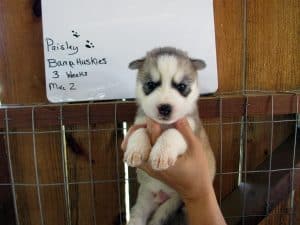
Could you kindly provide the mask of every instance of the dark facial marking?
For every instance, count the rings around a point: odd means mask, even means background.
[[[181,82],[177,83],[173,80],[172,83],[172,87],[176,89],[182,96],[186,97],[190,94],[191,90],[190,85],[192,81],[190,79],[184,78]]]
[[[145,95],[149,95],[151,93],[158,87],[162,84],[161,83],[160,81],[155,82],[149,79],[149,80],[146,81],[143,85],[143,90],[145,94]]]

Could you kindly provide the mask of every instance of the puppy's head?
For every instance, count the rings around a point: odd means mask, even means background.
[[[198,97],[199,93],[197,81],[197,70],[203,69],[205,65],[204,61],[196,59],[189,58],[185,52],[171,47],[167,47],[163,48],[157,48],[147,53],[145,57],[131,62],[129,68],[138,70],[136,90],[136,95],[138,103],[141,107],[146,115],[151,118],[160,123],[169,124],[174,122],[190,113],[194,110],[196,101]]]

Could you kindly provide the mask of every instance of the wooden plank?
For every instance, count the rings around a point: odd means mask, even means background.
[[[101,103],[97,104],[98,103],[90,105],[90,120],[91,128],[93,129],[96,127],[100,129],[103,128],[114,128],[116,115],[116,107],[114,103],[100,104]],[[101,127],[101,124],[105,125],[103,126],[105,127]],[[132,110],[131,113],[133,113]]]
[[[119,209],[118,198],[118,188],[117,183],[109,183],[107,184],[95,184],[95,196],[96,216],[96,220],[98,224],[114,224],[114,223],[118,218]]]
[[[89,120],[88,113],[88,105],[68,105],[68,104],[62,106],[62,123],[66,128],[67,130],[74,129],[74,130],[79,129],[83,129],[87,130],[88,128],[88,118]]]
[[[221,126],[219,123],[219,119],[205,119],[203,122],[215,156],[216,162],[216,173],[223,173],[238,172],[239,164],[239,155],[240,141],[237,139],[240,135],[240,124],[230,124]],[[237,174],[225,175],[217,175],[214,182],[215,190],[218,199],[220,200],[229,193],[236,187],[237,183]],[[228,123],[231,120],[227,120]],[[222,140],[222,146],[220,145]],[[222,134],[222,139],[220,138]],[[236,118],[232,119],[235,120]]]
[[[117,140],[115,127],[117,128],[117,124],[106,123],[94,124],[94,129],[102,129],[106,128],[108,130],[100,130],[91,132],[91,147],[93,163],[92,166],[94,183],[94,193],[95,194],[94,201],[96,212],[96,218],[97,224],[112,224],[118,217],[121,212],[123,205],[119,205],[119,203],[124,204],[121,199],[119,200],[123,195],[124,187],[122,182],[118,183],[120,177],[124,177],[122,167],[123,163],[120,157],[121,156],[119,148],[116,145],[118,140]],[[116,126],[112,129],[112,125]],[[120,135],[119,138],[123,138]]]
[[[21,132],[32,131],[32,109],[29,107],[25,107],[27,108],[8,109],[7,111],[8,125],[8,130],[11,131],[19,131]],[[4,117],[4,112],[3,115]]]
[[[255,116],[260,115],[262,116],[267,115],[271,115],[272,113],[272,100],[273,102],[273,113],[276,115],[287,114],[291,114],[287,112],[291,112],[296,113],[297,111],[297,97],[298,99],[298,105],[299,103],[299,96],[295,94],[289,94],[285,95],[275,94],[277,95],[269,96],[260,96],[260,100],[258,101],[257,101],[255,96],[249,96],[248,101],[248,111],[250,116]]]
[[[43,208],[44,218],[44,223],[47,225],[68,224],[67,221],[66,201],[65,200],[64,189],[63,185],[52,185],[48,186],[42,186],[41,189],[41,200]],[[30,202],[26,203],[30,206]]]
[[[247,90],[257,90],[255,89],[278,91],[287,90],[291,90],[299,88],[300,82],[300,47],[299,30],[300,22],[299,18],[300,12],[300,4],[299,0],[269,0],[265,1],[257,0],[247,0],[247,57],[246,78]]]
[[[96,181],[104,182],[108,180],[117,180],[118,178],[117,170],[116,166],[117,160],[116,162],[117,151],[115,139],[115,130],[109,130],[107,131],[96,131],[91,133],[91,141],[92,157],[94,161],[93,165],[94,177]]]
[[[214,0],[214,16],[215,22],[216,44],[217,57],[218,73],[218,79],[219,83],[218,92],[221,93],[225,91],[238,91],[242,90],[243,86],[242,84],[243,80],[242,74],[243,58],[243,0]]]
[[[291,223],[291,215],[289,214],[290,202],[290,196],[289,198],[281,202],[274,208],[270,214],[259,223],[259,225],[274,225],[278,224],[283,225],[290,225]]]
[[[90,135],[91,141],[92,171],[90,171],[89,162],[89,148],[88,133],[72,131],[69,132],[76,143],[79,145],[82,152],[73,151],[71,146],[67,147],[68,171],[68,181],[72,183],[70,186],[71,218],[74,223],[80,221],[80,224],[91,224],[93,220],[93,207],[95,204],[96,212],[102,212],[101,215],[96,214],[97,220],[110,225],[119,212],[117,173],[116,166],[116,151],[114,137],[114,130],[92,131]],[[49,218],[49,224],[55,224],[59,221],[66,220],[66,206],[64,201],[65,195],[63,191],[63,186],[57,183],[63,183],[61,149],[57,146],[52,146],[53,143],[60,144],[60,134],[41,133],[36,135],[39,167],[40,181],[45,184],[51,184],[52,190],[49,186],[43,187],[44,190],[51,189],[50,194],[48,191],[42,192],[44,201],[52,201],[51,205],[45,207],[45,210],[51,210],[63,201],[65,206],[58,206],[63,212],[63,216],[54,212],[45,212]],[[114,196],[114,202],[110,202],[111,207],[108,207],[108,200],[102,201],[104,192],[107,199],[110,196]],[[52,144],[48,143],[47,147],[41,148],[41,144],[46,143],[50,137],[54,138]],[[76,184],[79,182],[90,182],[91,178],[90,175],[92,175],[94,184],[92,186],[89,184]],[[56,195],[63,195],[61,200],[57,202]],[[105,218],[100,219],[105,213]],[[76,127],[76,130],[80,130],[80,127]],[[45,152],[41,156],[41,151]],[[87,216],[87,218],[83,217],[83,214]]]
[[[240,91],[243,89],[243,41],[244,37],[243,26],[243,9],[244,7],[243,0],[214,0],[214,9],[215,29],[218,75],[218,93]],[[219,125],[205,126],[213,150],[215,154],[217,166],[217,172],[238,171],[239,142],[234,139],[240,135],[240,124],[237,125],[229,125],[220,127]],[[204,121],[204,123],[216,123],[220,122],[220,99],[213,101],[200,98],[199,105],[199,110],[200,116]],[[241,121],[241,115],[243,112],[243,100],[238,98],[228,102],[225,98],[222,101],[222,117],[227,117],[227,122]],[[221,175],[215,177],[214,185],[218,200],[222,198],[232,191],[237,186],[237,176],[233,175]],[[222,155],[221,152],[221,142],[220,135],[223,134],[222,141]],[[238,111],[240,109],[240,114],[234,113],[230,110]],[[220,162],[222,156],[223,161]],[[234,104],[229,106],[230,103]],[[222,133],[220,131],[222,128]]]
[[[0,67],[1,99],[2,103],[15,103],[17,104],[39,102],[47,102],[45,88],[44,69],[42,39],[42,29],[41,18],[35,17],[32,11],[33,2],[29,0],[16,3],[15,1],[3,0],[0,4]]]
[[[247,126],[247,137],[246,142],[247,146],[247,150],[245,153],[247,156],[247,170],[253,170],[269,156],[273,150],[277,148],[294,130],[295,126],[295,122],[281,122],[273,123],[273,138],[271,135],[271,126],[272,126],[270,122],[256,123],[267,118],[263,117],[260,117],[258,118],[250,118],[249,121],[250,122]],[[288,116],[283,116],[275,118],[278,120],[291,120],[295,117]],[[272,138],[272,150],[271,147],[271,136]],[[270,117],[266,120],[270,121]],[[292,167],[290,164],[288,168]]]
[[[18,212],[20,224],[25,225],[37,224],[41,224],[41,220],[38,202],[37,194],[37,190],[35,186],[17,186],[16,189],[16,193]]]
[[[255,96],[242,96],[222,97],[221,101],[219,97],[200,98],[198,102],[199,114],[202,119],[209,119],[218,118],[220,115],[220,100],[222,103],[222,117],[227,118],[237,118],[233,121],[238,122],[240,117],[246,115],[246,103],[248,100],[247,113],[248,116],[255,116],[272,115],[272,96],[257,95]],[[13,130],[16,129],[20,131],[28,131],[32,130],[32,107],[34,107],[35,129],[39,131],[42,131],[51,125],[51,129],[60,130],[60,106],[54,105],[49,105],[47,106],[21,106],[10,108],[8,109],[9,129]],[[95,126],[92,124],[98,124],[99,127],[101,123],[115,123],[115,119],[120,122],[125,121],[133,121],[136,111],[136,106],[134,102],[125,103],[123,102],[116,103],[115,102],[102,104],[94,103],[89,104],[90,110],[90,116],[91,130]],[[62,122],[67,126],[78,125],[83,126],[82,129],[87,129],[87,104],[74,104],[63,106],[62,110],[63,116]],[[273,114],[276,115],[293,114],[297,112],[297,95],[293,94],[280,94],[276,95],[273,95]],[[5,108],[0,108],[0,119],[4,122],[0,123],[0,128],[5,128]],[[300,103],[300,99],[298,96],[298,104]],[[113,124],[109,127],[114,128]]]
[[[18,183],[24,184],[25,183],[30,184],[34,184],[36,183],[34,163],[33,154],[33,144],[32,135],[30,134],[10,134],[9,137],[10,145],[10,149],[12,164],[13,171],[15,182]]]
[[[116,110],[116,116],[117,120],[121,122],[124,121],[134,121],[135,116],[137,108],[135,101],[130,103],[120,104],[117,105]]]
[[[91,192],[91,188],[90,184],[71,184],[70,187],[71,210],[71,224],[90,225],[94,223],[93,220],[93,207],[92,203],[94,200]]]
[[[60,128],[61,124],[60,117],[61,117],[60,106],[55,106],[50,105],[46,106],[36,107],[34,109],[34,120],[35,130],[38,131],[53,131],[55,130],[60,131],[61,127]],[[27,123],[27,127],[29,122],[33,122],[29,120],[24,120],[23,124],[24,123]],[[13,118],[9,118],[12,119],[13,121]]]
[[[291,90],[299,87],[300,81],[299,70],[300,66],[299,59],[299,34],[298,36],[300,6],[299,1],[271,0],[273,1],[247,1],[248,8],[247,10],[248,18],[247,29],[249,34],[247,38],[248,52],[247,57],[248,61],[247,72],[247,89],[280,90]],[[248,149],[253,153],[250,157],[249,161],[253,168],[270,152],[264,143],[261,136],[269,136],[269,124],[252,130],[249,134],[259,138],[256,143],[253,149]],[[285,127],[281,124],[281,131],[273,133],[278,136],[274,140],[278,143],[294,129],[288,123]],[[259,152],[257,149],[266,149]],[[263,155],[265,150],[267,154]],[[262,155],[257,157],[258,153]],[[256,155],[256,159],[252,158]],[[270,73],[274,74],[271,77]]]
[[[68,168],[69,182],[86,182],[91,180],[91,176],[89,156],[89,134],[86,132],[79,132],[73,131],[71,132],[67,132],[66,134],[67,150]],[[92,157],[92,165],[96,162]]]
[[[37,165],[39,173],[39,179],[41,184],[62,183],[64,182],[63,173],[63,166],[62,164],[63,162],[61,144],[61,137],[60,133],[42,133],[35,135],[36,143]]]
[[[246,43],[246,90],[261,90],[282,91],[298,89],[300,85],[300,61],[298,60],[300,56],[299,47],[300,49],[299,28],[300,22],[299,18],[300,12],[300,2],[297,0],[270,0],[266,1],[256,0],[247,0],[247,21],[246,28],[247,32]],[[248,169],[254,168],[262,162],[271,153],[270,144],[270,129],[271,127],[269,123],[257,124],[249,126],[248,133],[248,158],[247,164]],[[285,140],[288,135],[292,133],[294,129],[291,123],[274,124],[274,135],[273,148]],[[249,105],[249,111],[255,108],[260,111],[269,112],[266,114],[261,114],[261,117],[249,118],[250,121],[265,121],[270,120],[271,104],[270,99],[266,96],[268,103],[259,105],[255,102]],[[274,111],[279,105],[278,111],[284,111],[284,108],[279,109],[283,103],[282,99],[278,98],[274,102]],[[279,117],[275,116],[274,120],[285,119],[293,119],[293,117]]]

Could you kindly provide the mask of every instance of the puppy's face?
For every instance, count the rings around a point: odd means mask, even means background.
[[[130,63],[129,68],[134,69],[138,69],[136,92],[137,100],[146,115],[151,118],[160,123],[167,124],[173,123],[179,119],[185,116],[193,111],[199,94],[197,79],[197,70],[205,67],[205,63],[201,60],[189,59],[185,52],[172,48],[161,48],[159,49],[155,49],[148,53],[146,57],[142,59],[136,60]]]

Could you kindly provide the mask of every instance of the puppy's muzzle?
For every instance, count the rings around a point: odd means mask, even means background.
[[[168,119],[170,116],[172,112],[172,106],[169,104],[162,104],[158,106],[158,108],[159,116],[163,119]]]

